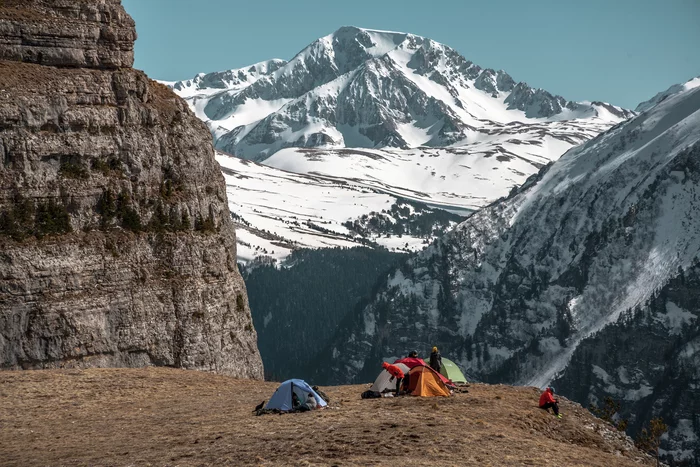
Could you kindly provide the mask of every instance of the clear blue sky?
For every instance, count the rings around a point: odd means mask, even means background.
[[[480,66],[505,70],[515,79],[574,100],[602,100],[630,108],[671,85],[700,75],[700,0],[302,0],[123,0],[123,4],[136,21],[139,38],[136,45],[136,67],[144,70],[153,78],[167,80],[189,79],[197,73],[237,68],[272,58],[289,59],[315,39],[328,34],[345,25],[406,32],[422,35],[450,46]]]

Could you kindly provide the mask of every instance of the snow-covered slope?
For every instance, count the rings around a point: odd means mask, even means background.
[[[635,110],[637,112],[643,112],[652,108],[669,97],[674,95],[700,86],[700,76],[681,84],[674,84],[665,91],[658,93],[652,98],[639,104]]]
[[[289,61],[274,60],[238,70],[202,75],[186,82],[168,83],[189,102],[198,117],[208,124],[219,150],[293,172],[345,177],[388,186],[406,193],[413,191],[430,194],[438,202],[471,208],[480,207],[504,195],[549,162],[634,113],[602,102],[572,102],[512,79],[506,72],[480,68],[443,44],[411,34],[344,27],[330,35],[316,40]],[[419,157],[429,157],[432,163],[425,163]]]
[[[461,221],[459,216],[436,210],[362,184],[319,176],[295,174],[217,152],[217,159],[222,169],[226,183],[230,209],[237,228],[238,258],[243,262],[266,258],[282,261],[296,248],[348,247],[363,245],[383,246],[391,251],[417,251]],[[431,225],[425,229],[419,229],[412,224]]]
[[[607,124],[591,122],[581,126],[578,122],[563,121],[548,123],[522,125],[516,123],[486,141],[479,141],[460,147],[400,149],[393,148],[375,149],[310,149],[290,148],[282,149],[263,162],[267,165],[298,173],[318,174],[355,180],[371,186],[454,210],[462,209],[473,210],[480,208],[507,194],[512,188],[522,185],[528,177],[550,162],[553,154],[562,154],[574,144],[583,143],[608,128]]]
[[[371,378],[381,358],[393,358],[415,348],[427,350],[434,344],[476,377],[489,381],[544,385],[565,368],[582,340],[618,321],[628,310],[644,306],[648,299],[682,271],[689,268],[700,251],[700,87],[672,95],[655,107],[572,150],[530,180],[519,192],[478,212],[390,275],[374,299],[339,335],[328,355],[344,357],[319,365],[320,371],[332,370],[324,376],[337,382]],[[693,327],[689,332],[700,333],[697,320],[687,320]],[[692,381],[681,390],[700,386],[700,381]]]

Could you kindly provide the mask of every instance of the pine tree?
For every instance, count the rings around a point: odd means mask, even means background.
[[[635,441],[635,445],[640,449],[651,453],[655,455],[657,462],[657,467],[660,465],[659,453],[659,449],[661,441],[661,437],[668,429],[668,427],[661,418],[655,418],[650,420],[648,428],[643,428]]]

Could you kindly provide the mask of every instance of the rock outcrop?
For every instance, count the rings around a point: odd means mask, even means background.
[[[0,134],[0,368],[33,368],[161,365],[215,371],[239,377],[262,378],[263,371],[244,283],[236,266],[235,233],[228,209],[223,178],[216,162],[209,132],[178,96],[133,68],[134,23],[117,0],[79,1],[5,1],[0,8]]]
[[[133,47],[136,36],[134,21],[123,9],[119,1],[105,0],[4,0],[0,9],[0,59],[54,66],[84,67],[110,69],[133,66],[134,57]]]

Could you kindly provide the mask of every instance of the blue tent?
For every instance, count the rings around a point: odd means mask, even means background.
[[[328,405],[305,381],[298,379],[291,379],[281,383],[265,407],[265,409],[278,409],[282,411],[292,411],[292,394],[295,393],[300,401],[304,402],[309,394],[313,395],[319,407],[324,407]]]

